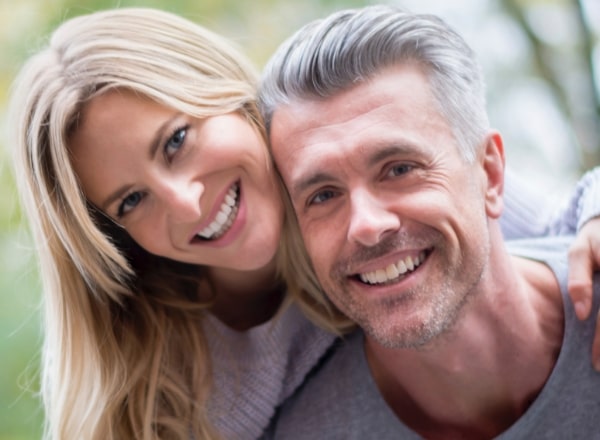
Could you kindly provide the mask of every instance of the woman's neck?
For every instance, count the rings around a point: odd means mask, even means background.
[[[219,320],[234,330],[243,331],[267,321],[273,317],[280,305],[285,293],[285,285],[276,272],[275,259],[268,265],[257,270],[243,271],[220,268],[210,268],[207,282],[202,284],[200,288],[206,288],[207,283],[216,294],[215,302],[210,310]]]

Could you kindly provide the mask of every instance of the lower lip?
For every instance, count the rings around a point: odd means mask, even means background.
[[[238,210],[233,223],[227,231],[227,232],[217,239],[213,240],[200,240],[196,242],[204,246],[217,247],[224,247],[229,245],[238,238],[245,225],[247,217],[247,206],[245,203],[245,197],[240,183],[239,196],[239,203]]]

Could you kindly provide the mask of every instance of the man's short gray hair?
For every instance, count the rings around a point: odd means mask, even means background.
[[[480,67],[473,52],[460,35],[438,17],[431,15],[415,14],[392,6],[377,5],[363,8],[339,11],[324,19],[314,21],[304,26],[280,46],[268,63],[264,72],[259,95],[259,104],[269,132],[273,116],[279,105],[293,104],[293,100],[301,100],[329,97],[375,75],[387,67],[405,62],[415,62],[424,67],[440,110],[449,123],[465,158],[471,162],[489,126],[485,103],[485,90]]]

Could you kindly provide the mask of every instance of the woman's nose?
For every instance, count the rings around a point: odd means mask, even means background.
[[[177,222],[182,222],[196,221],[202,216],[201,202],[201,198],[204,191],[204,186],[201,182],[195,181],[188,182],[182,181],[175,181],[164,185],[161,192],[162,204],[167,207],[168,217]]]

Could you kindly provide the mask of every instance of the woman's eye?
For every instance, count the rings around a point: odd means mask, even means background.
[[[391,176],[400,176],[405,174],[409,172],[413,169],[413,166],[408,164],[399,164],[391,167],[388,174]]]
[[[188,126],[176,129],[169,139],[167,141],[164,148],[164,153],[167,158],[172,158],[177,151],[183,146],[187,134]]]
[[[125,197],[122,201],[118,208],[117,217],[121,218],[132,210],[142,201],[143,195],[141,192],[133,192]]]
[[[335,196],[335,192],[331,190],[324,190],[315,194],[309,201],[309,205],[312,205],[321,204],[334,197]]]

